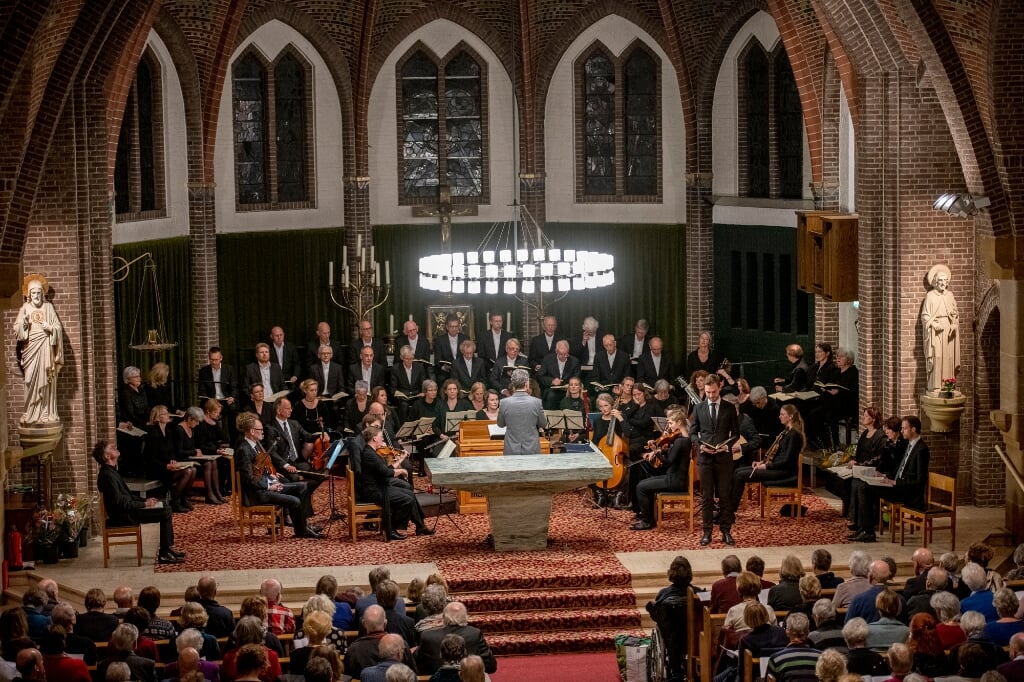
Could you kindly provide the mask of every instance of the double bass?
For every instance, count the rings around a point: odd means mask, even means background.
[[[600,450],[608,460],[613,469],[612,475],[599,486],[606,490],[620,486],[624,477],[626,469],[625,461],[628,453],[628,445],[623,437],[616,433],[617,420],[613,416],[609,425],[607,436],[602,438],[598,444]],[[613,412],[618,406],[621,398],[617,397],[612,408]]]

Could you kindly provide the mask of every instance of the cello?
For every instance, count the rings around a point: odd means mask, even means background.
[[[613,469],[612,475],[606,480],[600,483],[600,487],[607,491],[620,485],[624,477],[626,469],[625,461],[628,450],[628,445],[623,437],[616,433],[616,425],[618,420],[613,417],[610,421],[607,436],[602,438],[598,444],[600,450],[608,460]],[[617,409],[619,401],[618,396],[611,410]]]
[[[314,471],[321,471],[326,467],[325,454],[330,444],[324,427],[323,417],[319,414],[316,419],[321,430],[313,444],[313,448],[310,465]]]

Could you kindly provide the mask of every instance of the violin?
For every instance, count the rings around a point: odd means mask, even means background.
[[[662,452],[671,447],[678,439],[687,435],[684,429],[679,428],[672,431],[667,431],[663,433],[654,441],[652,446],[647,451],[654,454]],[[654,468],[660,468],[663,464],[661,459],[653,456],[649,463]]]
[[[393,467],[407,457],[407,453],[403,450],[387,446],[376,449],[376,453],[387,461],[388,465]]]
[[[254,460],[254,472],[261,476],[270,476],[277,477],[278,473],[274,467],[270,453],[260,447]]]

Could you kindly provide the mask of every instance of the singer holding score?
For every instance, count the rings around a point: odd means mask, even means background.
[[[756,462],[751,466],[743,466],[736,468],[733,476],[731,506],[734,511],[741,502],[746,482],[776,482],[794,478],[794,484],[801,461],[800,457],[805,443],[804,427],[802,418],[795,405],[787,404],[780,409],[779,417],[783,430],[766,452],[761,462]]]
[[[716,494],[720,502],[720,516],[718,520],[723,542],[728,545],[736,544],[730,532],[734,519],[731,489],[732,485],[733,465],[730,446],[739,433],[737,410],[721,400],[721,380],[717,374],[709,374],[705,381],[705,399],[694,407],[690,437],[692,443],[698,450],[697,462],[702,493],[702,516],[703,534],[700,543],[704,546],[711,544],[714,519],[714,499]]]

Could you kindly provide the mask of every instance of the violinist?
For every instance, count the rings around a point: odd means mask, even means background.
[[[280,458],[266,451],[261,443],[264,427],[255,413],[246,412],[239,415],[236,421],[237,429],[244,436],[234,455],[239,476],[243,506],[271,504],[283,507],[292,515],[295,537],[322,538],[319,527],[307,525],[308,513],[303,501],[308,501],[309,493],[305,483],[294,483],[281,480],[276,467],[284,464]]]
[[[416,535],[433,535],[433,531],[426,526],[422,510],[411,487],[394,485],[390,482],[405,478],[408,474],[406,469],[392,467],[377,451],[386,448],[382,430],[376,426],[367,426],[362,433],[364,446],[356,456],[359,460],[359,468],[356,474],[356,487],[358,501],[375,503],[385,506],[388,540],[403,540],[406,536],[400,532],[406,528],[410,520],[414,523]]]
[[[663,416],[663,412],[657,404],[652,401],[650,392],[641,386],[635,384],[632,389],[634,408],[623,416],[622,429],[629,442],[629,456],[633,464],[629,469],[629,495],[634,511],[638,512],[636,497],[636,486],[644,479],[653,474],[653,469],[649,461],[644,458],[646,444],[658,436],[658,430],[653,418]]]
[[[692,447],[685,428],[686,417],[683,408],[672,408],[667,413],[668,431],[660,437],[648,442],[649,448],[642,457],[650,464],[659,463],[659,469],[664,467],[664,474],[651,476],[639,482],[636,489],[635,506],[638,521],[630,528],[634,530],[649,530],[655,527],[656,521],[653,511],[653,500],[658,492],[687,492],[689,479],[688,473]]]
[[[268,450],[277,454],[281,461],[279,473],[282,479],[296,483],[302,482],[300,471],[314,471],[311,461],[314,448],[314,441],[319,440],[321,449],[329,445],[329,438],[325,432],[309,433],[296,420],[291,419],[292,407],[289,399],[281,397],[275,403],[275,417],[266,427],[265,443]],[[313,515],[311,500],[312,495],[318,485],[322,483],[322,479],[307,481],[303,484],[309,489],[303,499],[304,511],[307,517]]]

